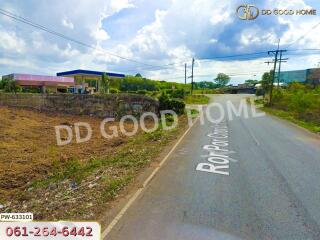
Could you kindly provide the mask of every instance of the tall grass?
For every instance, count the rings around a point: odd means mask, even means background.
[[[304,122],[315,124],[316,126],[320,126],[320,86],[314,89],[307,85],[297,83],[293,83],[286,89],[277,89],[274,91],[273,104],[272,108],[284,111],[289,113],[295,118],[299,120],[306,121]]]

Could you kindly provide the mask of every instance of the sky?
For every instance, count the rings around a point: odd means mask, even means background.
[[[81,69],[116,72],[134,75],[139,72],[145,77],[157,80],[184,82],[184,64],[187,63],[187,75],[191,76],[191,61],[195,57],[194,73],[196,81],[211,81],[221,72],[230,75],[232,84],[238,84],[247,79],[260,79],[263,72],[269,71],[272,67],[264,62],[272,59],[265,53],[254,55],[223,58],[224,56],[237,55],[275,50],[280,38],[280,48],[291,50],[283,55],[289,58],[288,62],[281,65],[283,70],[290,70],[312,68],[319,66],[320,58],[320,51],[296,51],[300,49],[320,49],[320,26],[316,27],[320,20],[320,0],[281,0],[247,1],[231,0],[227,1],[213,0],[94,0],[87,1],[83,0],[54,1],[44,0],[0,0],[0,8],[85,44],[86,46],[64,39],[0,14],[0,75],[15,73],[22,73],[54,75],[58,72],[76,69]],[[240,20],[235,12],[239,5],[247,3],[253,4],[260,9],[317,9],[317,15],[309,16],[287,15],[289,16],[260,15],[254,20]]]

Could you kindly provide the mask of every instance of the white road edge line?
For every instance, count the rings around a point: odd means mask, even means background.
[[[138,189],[136,192],[130,199],[126,204],[102,233],[102,239],[103,239],[110,233],[113,228],[119,221],[125,213],[139,196],[147,185],[149,184],[152,179],[160,169],[180,143],[191,129],[196,123],[198,121],[199,117],[199,115],[190,127],[189,127],[176,143],[170,151],[162,160],[159,164],[150,175],[144,182],[142,185],[142,188]]]

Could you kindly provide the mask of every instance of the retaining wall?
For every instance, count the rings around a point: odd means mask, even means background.
[[[0,93],[0,105],[5,106],[26,108],[40,111],[51,112],[58,112],[77,115],[89,115],[103,118],[108,117],[112,117],[119,118],[127,114],[138,116],[145,112],[153,112],[157,114],[159,105],[158,101],[143,95],[123,94],[95,95],[65,94],[47,94],[43,95],[39,94],[28,94],[20,93],[16,94],[8,93]]]

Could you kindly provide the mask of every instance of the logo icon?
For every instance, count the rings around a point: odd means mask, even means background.
[[[257,18],[259,14],[259,10],[255,5],[249,4],[243,4],[238,7],[236,12],[237,12],[238,17],[243,20],[253,20]]]

